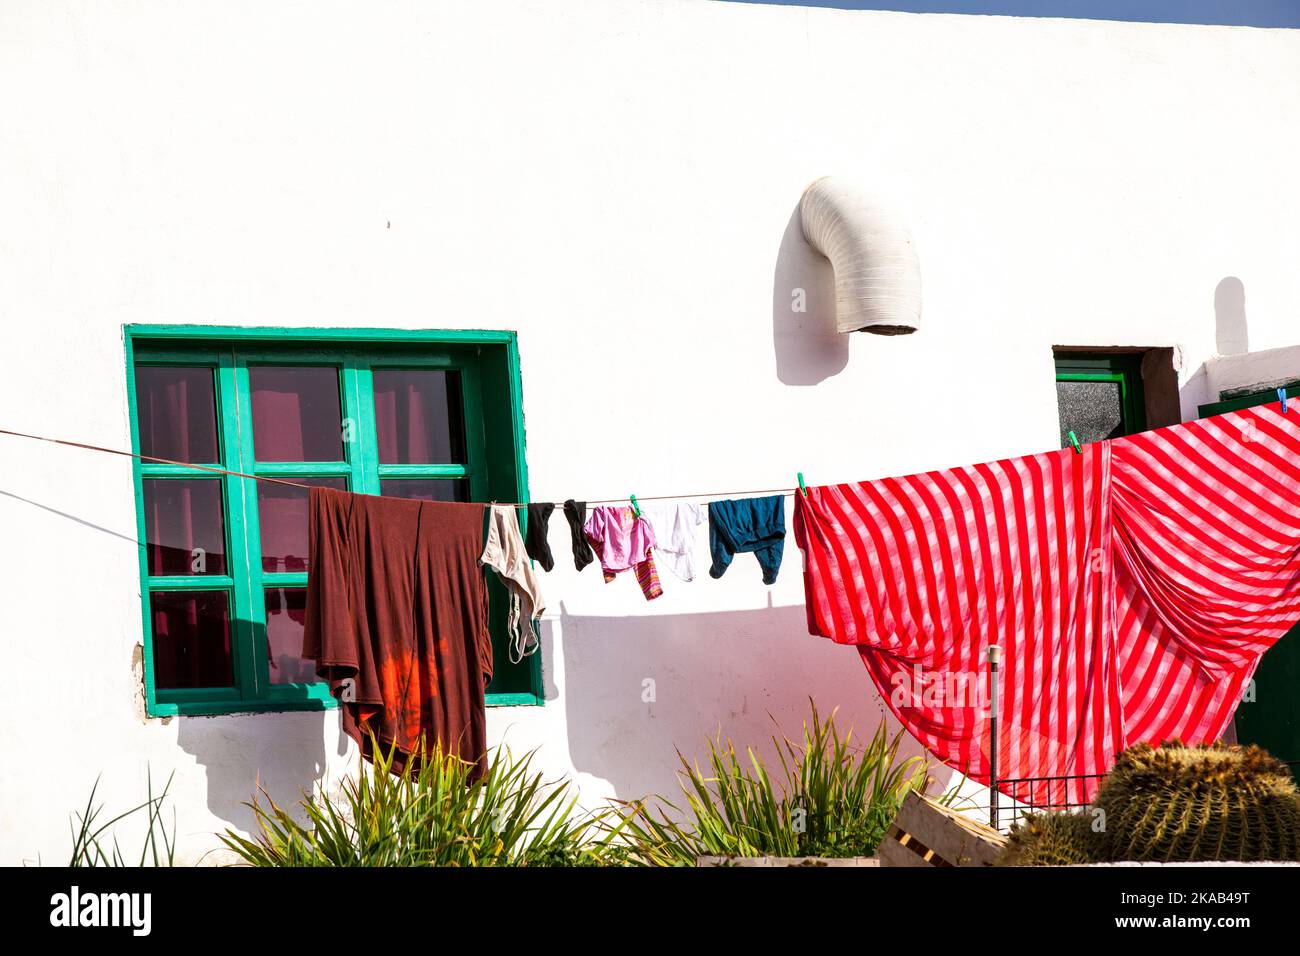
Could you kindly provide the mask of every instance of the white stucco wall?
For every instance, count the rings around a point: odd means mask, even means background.
[[[850,12],[684,0],[201,3],[7,1],[0,19],[0,427],[129,448],[122,326],[125,322],[518,329],[532,492],[537,499],[758,489],[882,476],[1043,450],[1058,440],[1051,345],[1177,346],[1186,416],[1216,388],[1251,383],[1252,358],[1233,358],[1226,386],[1206,369],[1218,349],[1284,350],[1300,341],[1300,190],[1300,31]],[[103,800],[118,810],[142,799],[146,767],[160,780],[172,771],[182,858],[194,860],[214,845],[212,831],[250,822],[242,806],[259,780],[282,800],[352,760],[334,712],[144,720],[134,659],[142,634],[129,461],[0,437],[0,635],[8,668],[0,708],[0,863],[66,859],[68,817],[100,774]],[[747,555],[721,581],[665,582],[666,597],[647,605],[630,579],[607,586],[562,558],[546,585],[545,707],[493,710],[489,729],[517,750],[537,746],[542,767],[578,778],[588,800],[673,791],[674,746],[693,754],[719,726],[741,744],[767,738],[771,715],[795,730],[811,696],[869,733],[882,714],[856,653],[805,635],[799,557],[791,539],[778,585],[766,589]],[[923,331],[894,339],[817,335],[833,300],[828,270],[804,249],[794,213],[804,185],[830,172],[892,195],[910,220],[924,273]],[[1300,372],[1300,362],[1276,350],[1256,381]],[[809,290],[809,314],[790,313],[791,287]],[[1216,328],[1244,311],[1249,336]],[[557,519],[552,543],[567,556],[567,528]],[[645,677],[657,680],[657,702],[640,700]],[[1225,279],[1239,280],[1240,295],[1215,294]]]

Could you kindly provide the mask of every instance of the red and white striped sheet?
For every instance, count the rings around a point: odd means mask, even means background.
[[[1263,652],[1300,619],[1300,403],[1293,399],[1287,414],[1275,403],[1073,449],[879,481],[812,487],[797,497],[793,531],[804,555],[809,632],[857,647],[877,688],[909,732],[945,763],[984,783],[989,781],[989,730],[985,652],[990,643],[1002,645],[998,779],[1085,776],[1106,771],[1119,751],[1139,741],[1210,741],[1222,735]],[[1061,802],[1060,782],[1017,789],[1013,796],[1035,805]],[[1097,781],[1074,780],[1065,794],[1072,803],[1089,801]]]

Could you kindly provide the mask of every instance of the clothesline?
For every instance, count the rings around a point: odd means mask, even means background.
[[[0,428],[0,435],[36,440],[64,446],[136,459],[146,462],[176,466],[217,474],[275,483],[309,490],[312,486],[302,482],[266,475],[258,475],[142,454],[64,439],[26,433]],[[638,500],[662,500],[695,499],[782,494],[791,496],[797,488],[783,488],[741,491],[723,491],[689,494],[637,495]],[[629,495],[611,498],[587,499],[587,504],[611,504],[629,501]],[[513,505],[517,507],[543,503],[535,500],[531,502],[471,502],[486,507],[493,505]],[[558,507],[564,506],[562,501],[552,502]]]
[[[1300,492],[1300,417],[1283,410],[1250,408],[1063,451],[933,472],[912,480],[843,483],[799,497],[792,533],[805,559],[802,569],[808,632],[857,649],[881,700],[910,734],[947,766],[1030,805],[1052,806],[1054,781],[1066,781],[1066,801],[1088,804],[1115,754],[1140,741],[1178,739],[1199,744],[1222,736],[1261,657],[1300,617],[1300,521],[1293,506]],[[673,546],[694,532],[661,536],[645,521],[568,507],[576,570],[596,562],[606,582],[630,570],[649,601],[662,593],[652,553],[691,554]],[[457,508],[461,573],[478,588],[477,566],[491,566],[512,593],[508,621],[513,657],[536,651],[536,624],[545,607],[530,558],[548,568],[529,548],[507,506],[489,513],[509,534],[504,547],[479,551],[479,524]],[[738,552],[754,553],[766,584],[774,584],[785,542],[784,501],[754,498],[709,508],[710,577],[720,577]],[[209,472],[308,487],[298,482],[0,429],[1,434]],[[986,698],[970,673],[991,645],[1006,649],[996,688]],[[397,515],[393,532],[375,536],[388,547],[413,547],[410,516]],[[391,498],[362,496],[365,509],[414,510]],[[423,545],[452,548],[442,536],[424,536]],[[995,728],[984,707],[993,700],[1000,718]],[[406,573],[429,562],[394,561]],[[318,575],[309,578],[308,594],[321,593]],[[344,492],[313,495],[317,506]],[[697,507],[693,511],[691,530],[703,523]],[[1028,793],[1008,785],[1031,781]]]

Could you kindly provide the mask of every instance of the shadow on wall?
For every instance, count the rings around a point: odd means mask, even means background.
[[[807,634],[804,606],[674,615],[600,617],[569,614],[561,602],[558,642],[547,627],[543,635],[544,660],[562,647],[569,756],[575,769],[607,783],[615,797],[632,800],[656,793],[676,802],[679,793],[677,749],[691,761],[704,757],[707,739],[721,731],[741,751],[751,746],[776,767],[771,737],[780,732],[798,740],[812,696],[824,717],[836,709],[841,735],[853,728],[855,741],[864,742],[884,720],[889,735],[901,728],[876,691],[855,650]],[[248,803],[259,785],[285,808],[292,808],[304,788],[310,789],[326,773],[329,724],[338,720],[336,713],[304,712],[235,717],[186,717],[178,723],[178,745],[205,768],[208,810],[227,825],[250,833],[256,824]],[[904,733],[899,759],[924,753],[917,742]],[[553,702],[560,692],[548,675],[545,698]],[[346,754],[347,737],[337,731],[338,757]],[[951,773],[938,765],[932,772],[941,781]]]
[[[877,693],[855,650],[807,634],[804,606],[693,614],[615,617],[573,616],[561,605],[560,621],[564,659],[567,732],[572,763],[578,771],[606,781],[619,799],[634,799],[657,793],[675,801],[679,795],[677,749],[691,762],[704,757],[707,739],[721,731],[742,753],[748,745],[774,760],[771,737],[779,732],[796,739],[810,713],[809,696],[824,716],[838,706],[836,721],[842,734],[852,726],[855,741],[870,737],[883,719],[892,736],[900,727]],[[899,748],[902,758],[921,752],[918,744],[906,734]]]
[[[304,711],[209,717],[187,716],[177,719],[177,744],[205,769],[208,808],[215,817],[246,832],[255,826],[253,814],[244,804],[252,800],[259,786],[266,789],[281,805],[292,806],[303,788],[310,788],[326,770],[325,740],[330,722],[339,725],[336,712]],[[122,533],[9,491],[0,490],[0,495],[128,543],[135,548],[142,547],[134,535]],[[345,755],[348,741],[340,729],[337,733],[339,756]],[[155,767],[163,780],[169,770]],[[184,851],[186,834],[180,834]]]
[[[803,235],[800,210],[797,204],[782,237],[774,272],[772,308],[773,340],[778,378],[784,385],[809,387],[835,375],[846,367],[849,355],[849,335],[836,332],[834,275],[830,263],[808,245]]]
[[[331,711],[282,712],[224,717],[182,717],[178,722],[177,744],[205,769],[207,805],[212,814],[230,826],[250,833],[256,829],[255,817],[248,805],[260,788],[266,790],[276,803],[289,810],[295,806],[304,789],[309,790],[326,774],[327,762],[325,741],[330,724],[339,725],[338,713]],[[348,739],[339,728],[337,735],[337,757],[345,756]],[[258,794],[264,807],[267,801]]]
[[[1249,353],[1248,325],[1245,309],[1245,295],[1243,282],[1238,277],[1230,276],[1222,279],[1215,288],[1214,302],[1216,325],[1216,351],[1221,356]]]
[[[94,523],[80,517],[5,490],[0,490],[0,495],[32,506],[53,515],[66,519],[91,530],[97,531],[110,536],[129,543],[135,547],[140,547],[138,540],[133,536],[121,533]]]

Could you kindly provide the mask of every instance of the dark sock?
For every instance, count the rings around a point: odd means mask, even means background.
[[[549,521],[554,509],[554,504],[550,502],[531,503],[527,507],[527,529],[525,537],[525,549],[528,556],[541,565],[546,572],[550,572],[554,566],[554,560],[549,545],[547,536]]]
[[[586,538],[584,528],[586,521],[586,503],[569,499],[564,502],[563,510],[570,526],[574,559],[576,570],[581,571],[594,560],[594,554]]]

